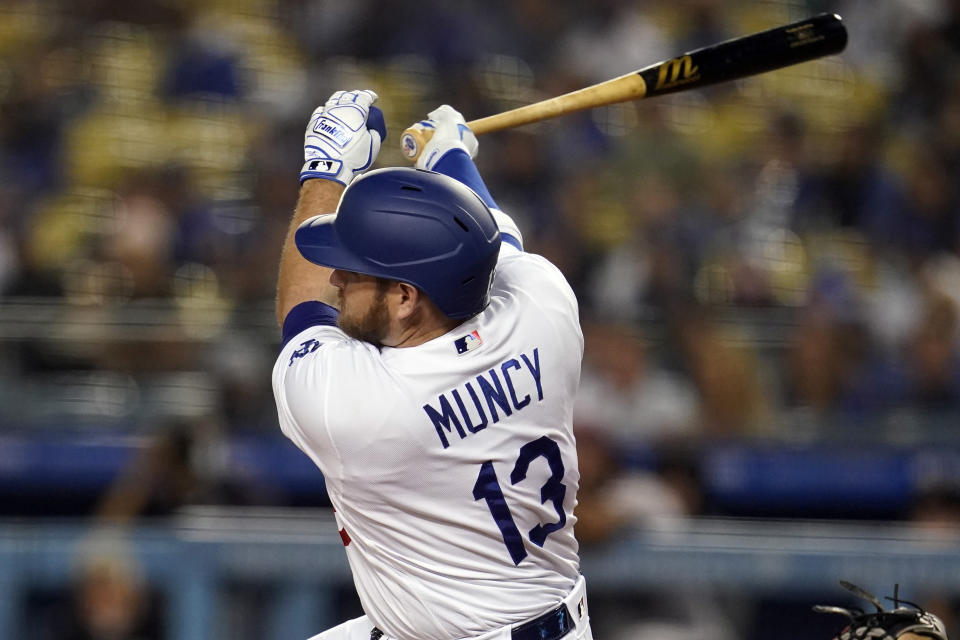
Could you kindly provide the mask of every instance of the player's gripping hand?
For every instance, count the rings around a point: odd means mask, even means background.
[[[453,150],[462,150],[471,158],[475,158],[478,148],[478,143],[476,137],[466,124],[462,115],[452,107],[448,105],[443,105],[428,113],[428,118],[415,124],[411,128],[423,130],[432,130],[432,136],[426,144],[415,162],[416,168],[432,170],[443,157]]]
[[[333,180],[345,186],[373,164],[386,137],[386,130],[382,112],[372,105],[377,99],[377,94],[369,90],[337,91],[325,103],[314,111],[307,125],[304,141],[304,164],[300,173],[300,183],[315,178]]]

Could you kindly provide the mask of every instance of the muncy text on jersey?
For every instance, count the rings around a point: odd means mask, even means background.
[[[500,421],[501,413],[505,417],[528,406],[532,401],[531,393],[526,393],[525,388],[533,391],[529,382],[531,376],[535,387],[538,402],[543,400],[539,352],[538,348],[533,348],[531,357],[524,353],[506,360],[487,372],[464,382],[457,387],[439,395],[435,406],[429,403],[422,406],[431,421],[444,448],[450,447],[448,434],[452,435],[455,431],[462,439]],[[518,386],[524,395],[518,398]]]

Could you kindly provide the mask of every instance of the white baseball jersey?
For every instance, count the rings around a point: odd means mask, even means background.
[[[319,324],[304,329],[283,346],[272,376],[282,431],[322,469],[361,603],[369,619],[388,635],[403,640],[444,640],[474,636],[537,616],[563,599],[579,579],[579,566],[573,514],[579,478],[571,420],[583,348],[575,296],[559,271],[544,258],[519,251],[519,235],[510,218],[496,212],[504,238],[487,309],[449,333],[413,348],[379,348],[350,338],[334,326]]]

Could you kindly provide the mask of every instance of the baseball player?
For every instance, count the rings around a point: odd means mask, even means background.
[[[415,168],[388,168],[367,173],[386,134],[373,91],[338,92],[314,112],[307,126],[300,196],[280,263],[277,309],[284,343],[272,374],[281,430],[322,469],[364,614],[314,637],[325,640],[517,640],[592,639],[573,527],[579,475],[571,422],[583,347],[576,299],[560,272],[544,258],[524,252],[519,228],[497,206],[472,162],[478,143],[458,112],[444,105],[418,125],[434,131]]]

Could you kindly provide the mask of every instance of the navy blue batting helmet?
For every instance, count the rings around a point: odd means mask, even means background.
[[[488,306],[491,281],[501,242],[497,225],[488,207],[475,192],[455,179],[438,173],[411,168],[388,168],[370,172],[356,179],[345,191],[335,214],[310,218],[298,228],[295,237],[297,248],[307,260],[320,265],[409,283],[424,292],[445,315],[457,318],[471,317]]]

